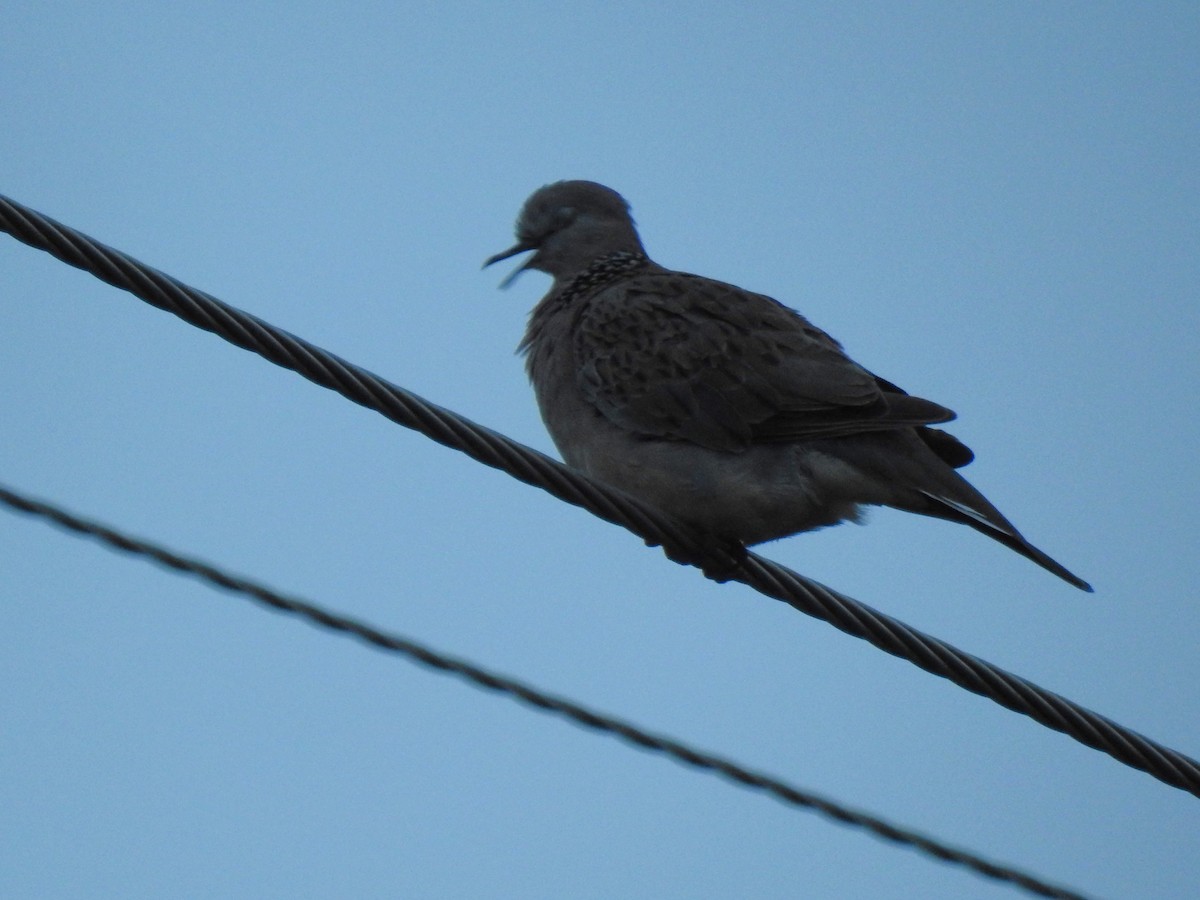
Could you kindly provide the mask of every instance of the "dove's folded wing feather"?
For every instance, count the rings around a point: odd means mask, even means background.
[[[622,282],[619,291],[601,291],[583,304],[573,337],[580,386],[587,400],[614,423],[646,437],[687,441],[716,450],[740,451],[755,443],[800,441],[949,421],[954,413],[934,403],[908,395],[850,360],[836,341],[775,300],[708,279],[676,273],[650,273]]]

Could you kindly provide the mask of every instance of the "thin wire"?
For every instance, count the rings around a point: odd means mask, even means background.
[[[1200,797],[1200,763],[1045,689],[967,653],[737,545],[718,542],[538,452],[423,399],[278,328],[176,280],[0,194],[0,227],[19,239],[179,317],[299,374],[434,440],[634,532],[652,546],[663,546],[673,560],[698,566],[714,580],[736,580],[937,675],[1101,751],[1172,786]]]
[[[249,597],[275,610],[300,616],[315,625],[360,638],[373,647],[395,653],[439,671],[457,675],[476,686],[511,696],[543,712],[551,713],[598,732],[610,734],[647,751],[660,754],[680,763],[719,774],[742,787],[761,791],[790,806],[814,810],[839,823],[869,831],[880,838],[915,849],[944,862],[963,867],[994,880],[1011,884],[1038,896],[1082,900],[1082,894],[1056,886],[1014,868],[1000,864],[820,796],[673,739],[644,730],[625,721],[598,712],[458,658],[450,657],[419,643],[329,611],[314,604],[282,594],[247,579],[231,575],[214,566],[78,516],[46,502],[35,500],[0,484],[0,502],[17,511],[45,519],[79,535],[95,538],[109,547],[156,562],[180,573],[193,575],[210,585]]]

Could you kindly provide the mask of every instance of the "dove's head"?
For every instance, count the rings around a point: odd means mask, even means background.
[[[552,275],[557,283],[568,281],[598,259],[620,251],[644,253],[627,202],[615,191],[594,182],[576,180],[557,182],[540,188],[524,204],[516,224],[517,243],[511,248],[488,259],[484,267],[529,250],[537,251],[501,283],[505,287],[521,272],[527,269],[536,269]]]

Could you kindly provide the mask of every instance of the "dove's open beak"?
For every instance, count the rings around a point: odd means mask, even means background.
[[[536,249],[534,245],[524,242],[519,242],[512,247],[487,259],[483,265],[483,269],[497,262],[507,259],[524,252]],[[511,272],[500,284],[501,289],[509,287],[516,277],[527,268],[533,257]]]

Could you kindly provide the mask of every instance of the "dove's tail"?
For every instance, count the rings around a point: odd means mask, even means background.
[[[992,516],[961,502],[923,490],[921,494],[931,503],[932,508],[921,511],[926,514],[967,525],[1010,548],[1076,587],[1087,592],[1093,592],[1092,586],[1071,572],[1058,562],[1030,543],[1003,517],[988,503],[987,512],[996,514]]]

